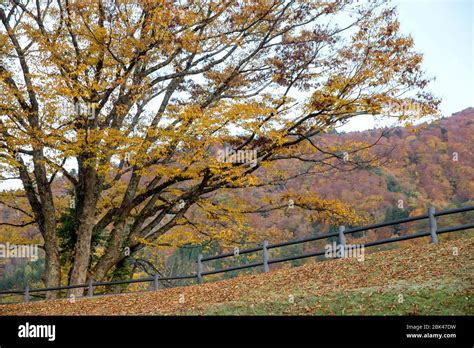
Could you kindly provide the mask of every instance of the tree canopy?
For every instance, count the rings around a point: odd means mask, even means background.
[[[104,279],[124,259],[138,250],[162,237],[183,234],[221,238],[237,233],[245,224],[245,213],[285,207],[290,199],[296,207],[318,214],[318,218],[353,221],[359,217],[340,202],[307,195],[303,192],[282,192],[281,202],[264,202],[263,207],[247,206],[244,201],[225,200],[225,192],[279,183],[292,177],[330,168],[338,170],[354,166],[371,165],[376,160],[365,153],[369,144],[357,143],[326,147],[314,138],[359,115],[381,116],[409,120],[436,112],[438,100],[424,90],[429,81],[421,67],[422,57],[414,49],[413,39],[400,33],[396,9],[382,1],[369,1],[363,4],[356,1],[280,0],[171,1],[165,0],[81,0],[7,0],[0,4],[0,162],[2,173],[21,179],[23,190],[12,193],[12,204],[22,215],[15,228],[35,223],[43,237],[46,256],[45,285],[56,286],[66,275],[68,284],[86,283],[87,278]],[[67,223],[73,235],[68,265],[61,264],[60,256],[67,251],[60,244],[58,232]],[[296,174],[278,167],[281,159],[290,159],[309,164],[305,172]],[[67,182],[61,195],[51,189],[59,176]],[[224,149],[234,155],[223,160],[221,154]],[[239,152],[245,160],[237,160]]]

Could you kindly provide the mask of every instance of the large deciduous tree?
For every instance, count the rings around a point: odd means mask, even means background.
[[[206,220],[210,229],[249,212],[222,198],[222,192],[280,182],[304,173],[289,173],[278,166],[280,159],[291,159],[313,166],[338,168],[357,164],[341,154],[366,150],[363,145],[346,148],[325,148],[316,137],[359,115],[381,115],[408,119],[434,113],[438,101],[423,90],[429,81],[421,69],[421,56],[414,51],[412,39],[400,33],[395,9],[380,1],[369,1],[362,5],[359,1],[277,0],[88,0],[5,0],[0,3],[0,162],[3,178],[8,174],[21,180],[23,189],[16,193],[18,204],[27,201],[29,208],[16,206],[24,215],[17,227],[35,223],[42,235],[46,257],[45,285],[56,286],[61,282],[61,256],[64,251],[57,236],[67,220],[73,231],[73,246],[67,278],[69,284],[84,284],[88,277],[104,280],[129,254],[122,251],[128,247],[132,254],[158,238],[180,230],[198,230]],[[336,219],[350,219],[355,215],[338,202],[307,197],[302,193],[286,194],[281,200],[293,198],[296,206]],[[67,191],[61,193],[51,189],[58,177],[64,179]],[[279,208],[278,202],[267,202],[264,207],[246,207],[261,212]],[[236,151],[236,156],[222,160],[223,147]],[[239,154],[256,156],[251,164],[239,159]]]

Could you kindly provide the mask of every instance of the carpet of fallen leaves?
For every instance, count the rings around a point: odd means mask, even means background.
[[[444,278],[455,279],[473,285],[472,263],[474,252],[474,237],[445,241],[437,245],[406,246],[402,245],[397,249],[367,254],[363,263],[353,259],[341,259],[310,263],[299,267],[275,270],[265,274],[247,275],[231,279],[184,287],[164,289],[156,291],[76,299],[73,303],[66,299],[20,304],[0,305],[0,315],[172,315],[190,313],[203,314],[208,306],[230,303],[237,301],[252,306],[285,298],[294,293],[321,296],[339,291],[349,291],[367,288],[388,288],[407,283],[416,285]]]

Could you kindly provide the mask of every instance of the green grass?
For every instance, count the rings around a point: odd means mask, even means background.
[[[269,292],[267,301],[263,303],[252,303],[252,293],[247,298],[234,302],[209,306],[202,314],[207,315],[468,315],[474,312],[472,297],[468,283],[458,281],[454,279],[444,279],[443,282],[429,282],[419,285],[415,285],[411,283],[401,283],[389,288],[366,288],[349,291],[341,291],[321,296],[315,296],[307,292],[298,291],[297,287],[286,297],[282,297],[276,292]],[[180,315],[194,315],[199,313],[191,311],[182,311]],[[290,295],[294,296],[292,304]]]

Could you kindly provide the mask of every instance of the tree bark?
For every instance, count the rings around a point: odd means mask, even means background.
[[[44,157],[42,149],[34,151],[33,155],[34,161],[34,175],[36,179],[41,205],[41,213],[43,224],[42,236],[44,240],[45,256],[45,268],[43,280],[47,287],[58,287],[60,284],[61,269],[60,264],[58,244],[56,232],[56,216],[53,196],[50,185],[47,178],[46,169],[44,165]],[[46,299],[54,299],[58,297],[57,291],[49,291],[46,295]]]
[[[58,287],[60,284],[61,267],[60,266],[59,252],[57,246],[55,232],[56,234],[55,228],[47,232],[49,236],[45,241],[45,269],[43,279],[46,287]],[[46,293],[46,299],[54,299],[58,297],[56,291],[51,291]]]
[[[74,254],[74,261],[69,284],[71,285],[86,284],[91,251],[91,243],[93,231],[95,224],[95,219],[96,205],[98,197],[98,182],[96,172],[94,168],[86,167],[79,171],[79,184],[76,188],[76,197],[77,205],[76,212],[76,217],[78,221],[76,232],[77,236]],[[84,288],[77,288],[75,289],[70,289],[68,295],[82,296]]]
[[[123,233],[117,233],[117,228],[122,229],[125,227],[123,222],[113,230],[111,241],[110,239],[109,244],[104,255],[100,259],[94,270],[94,277],[98,280],[102,280],[110,269],[119,262],[121,261],[124,256],[122,250],[120,250],[120,246],[122,242]]]

